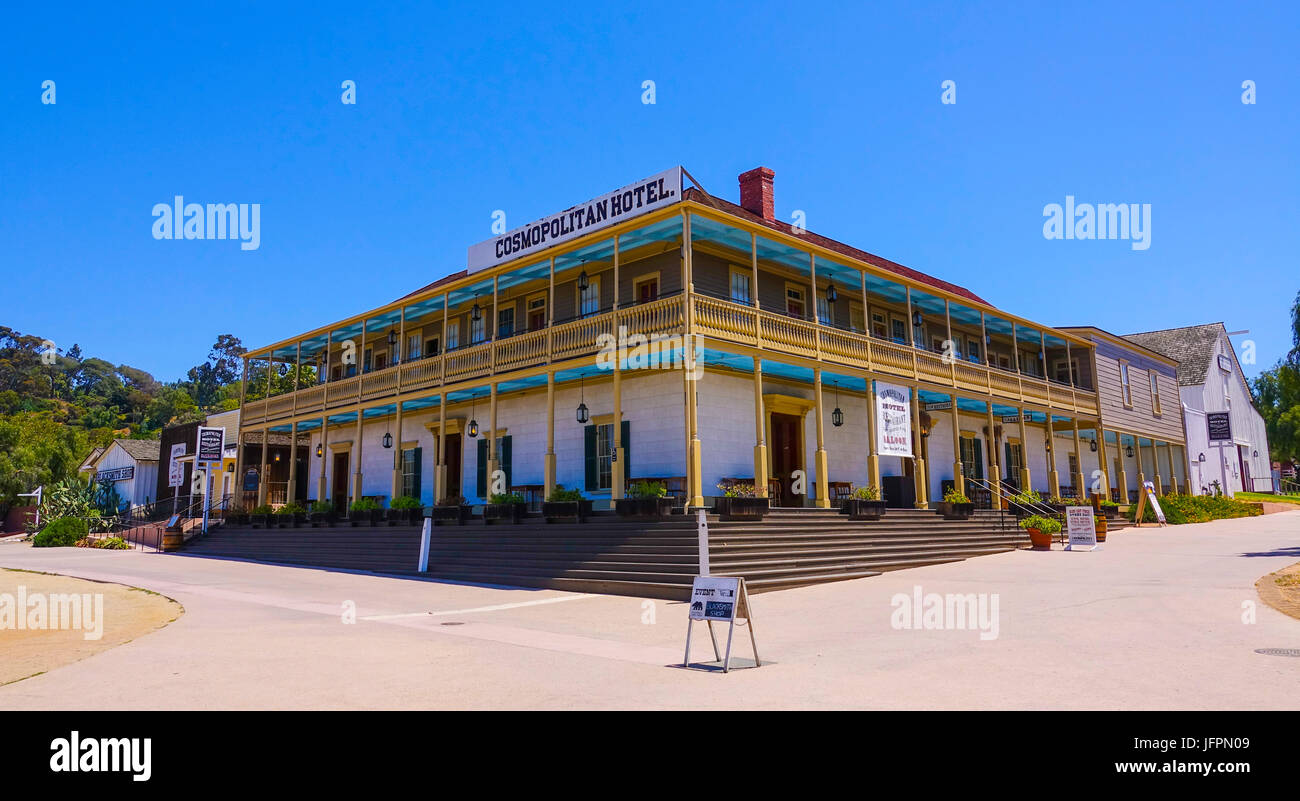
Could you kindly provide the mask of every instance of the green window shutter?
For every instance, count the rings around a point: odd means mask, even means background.
[[[501,438],[501,467],[505,476],[507,492],[513,486],[512,471],[512,438],[509,434]]]
[[[624,420],[621,424],[621,430],[620,434],[622,447],[624,451],[623,458],[623,473],[625,481],[630,480],[632,476],[630,457],[631,450],[630,445],[630,421]]]
[[[585,487],[587,491],[596,491],[598,487],[598,465],[596,449],[597,443],[597,430],[595,425],[586,425],[584,432],[585,470]]]
[[[477,495],[486,500],[487,496],[487,475],[488,445],[486,437],[478,439],[477,462]]]

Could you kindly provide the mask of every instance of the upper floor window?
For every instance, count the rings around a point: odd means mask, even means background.
[[[498,313],[498,337],[503,338],[511,336],[514,332],[514,319],[515,309],[512,307],[500,309]]]
[[[1158,373],[1152,369],[1149,373],[1153,415],[1161,415],[1161,408]]]
[[[825,294],[819,294],[816,300],[817,306],[817,315],[818,319],[821,323],[829,325],[833,322],[831,316],[830,305]]]
[[[417,332],[408,336],[406,355],[407,360],[419,359],[422,355],[421,343],[422,339],[421,334]]]
[[[484,316],[481,312],[476,320],[471,314],[471,330],[470,335],[471,337],[470,344],[476,344],[485,341],[485,323]]]
[[[588,287],[584,290],[579,290],[579,314],[582,316],[598,313],[600,306],[600,284],[599,277],[590,277],[588,280]]]
[[[1121,394],[1123,405],[1132,407],[1132,400],[1129,370],[1129,366],[1127,362],[1121,361],[1119,363],[1120,374]]]
[[[446,333],[446,346],[448,350],[453,350],[459,347],[459,320],[448,322]]]
[[[749,304],[752,302],[751,293],[751,276],[737,269],[733,268],[730,273],[730,296],[731,300],[739,303]]]

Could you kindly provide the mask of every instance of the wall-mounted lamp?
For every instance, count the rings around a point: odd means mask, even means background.
[[[318,458],[323,456],[323,445],[319,444],[315,448],[315,454]]]
[[[1207,461],[1207,458],[1204,452],[1199,452],[1197,462],[1203,463]]]

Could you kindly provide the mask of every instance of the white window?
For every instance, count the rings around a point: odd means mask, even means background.
[[[1129,366],[1127,362],[1122,361],[1119,363],[1122,401],[1125,406],[1132,406],[1132,401],[1130,380],[1129,373]]]
[[[751,295],[751,276],[737,269],[732,269],[730,273],[730,299],[739,303],[749,304],[752,302]]]
[[[1157,415],[1161,415],[1161,407],[1159,390],[1158,373],[1152,369],[1149,373],[1149,378],[1151,390],[1152,408],[1153,414]]]
[[[470,344],[476,344],[484,341],[485,337],[485,324],[484,315],[481,310],[477,320],[471,315],[471,340]]]
[[[819,294],[817,298],[817,316],[819,321],[824,324],[831,324],[832,320],[830,314],[830,308],[828,300],[824,294]]]
[[[408,336],[406,356],[408,360],[416,359],[420,358],[422,354],[421,341],[422,338],[420,333],[416,333]]]
[[[447,349],[452,350],[459,347],[459,320],[448,322],[446,334],[447,344]]]
[[[600,283],[598,277],[590,277],[586,290],[580,290],[579,303],[579,315],[584,316],[597,313],[600,307]]]
[[[602,490],[611,489],[612,485],[613,424],[596,425],[596,444],[598,488]]]
[[[502,308],[498,313],[498,337],[505,338],[513,335],[514,331],[514,316],[515,310],[512,306],[508,308]]]

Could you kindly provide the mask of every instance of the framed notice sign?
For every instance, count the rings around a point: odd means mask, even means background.
[[[219,463],[223,460],[224,452],[224,428],[216,427],[200,427],[197,434],[196,463]]]
[[[1223,441],[1232,441],[1232,435],[1230,414],[1226,412],[1210,412],[1206,414],[1208,438],[1210,442]]]
[[[876,425],[877,451],[880,456],[892,456],[913,457],[910,388],[880,382],[876,382]]]
[[[185,455],[186,447],[184,443],[174,443],[171,447],[168,471],[169,481],[168,486],[174,488],[180,487],[183,483],[184,469],[183,463],[178,460]]]
[[[1095,524],[1094,511],[1091,506],[1068,506],[1066,510],[1066,515],[1068,542],[1066,550],[1090,551],[1098,548]]]
[[[762,666],[757,651],[752,618],[743,577],[732,577],[696,576],[693,581],[688,617],[688,630],[683,667],[690,667],[690,653],[692,626],[697,621],[705,621],[708,626],[716,661],[721,662],[723,672],[729,672],[732,641],[737,618],[742,618],[749,629],[756,667]],[[729,625],[725,657],[719,651],[713,628],[713,622],[725,623]]]

